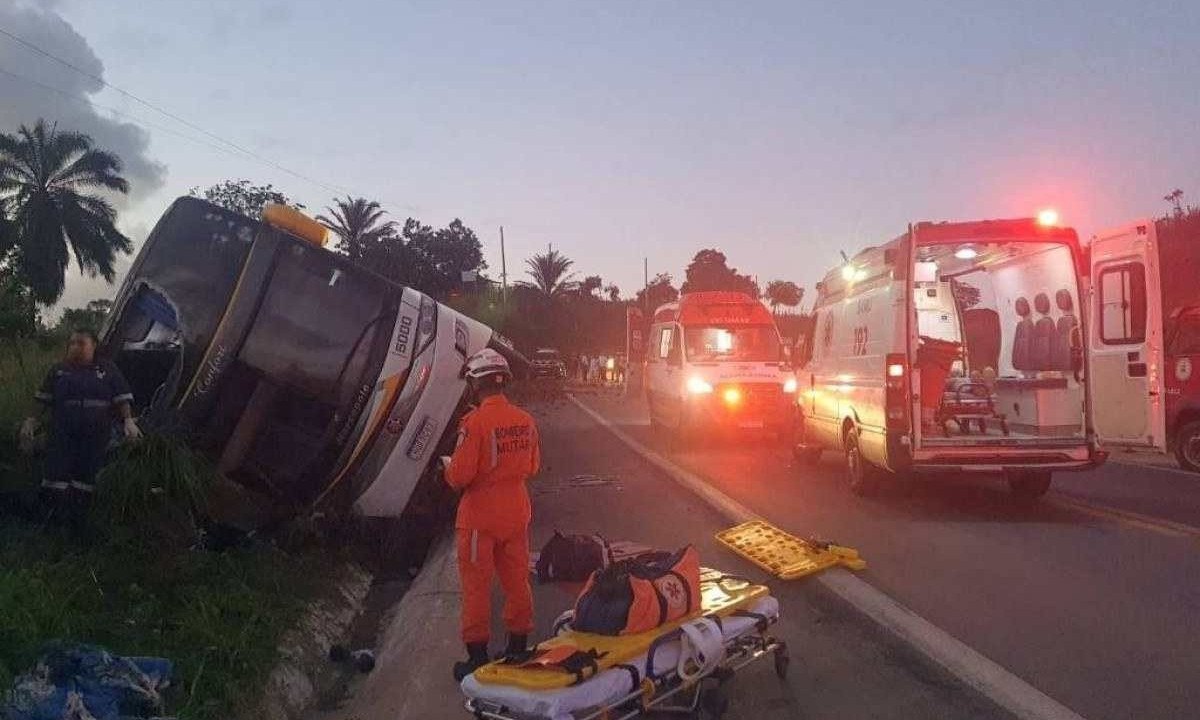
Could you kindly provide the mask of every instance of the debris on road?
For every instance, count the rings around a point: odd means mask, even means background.
[[[839,566],[854,570],[860,570],[866,568],[866,561],[861,558],[856,550],[823,540],[798,538],[762,520],[756,520],[739,525],[716,534],[715,538],[725,546],[781,579],[788,580],[810,575],[830,567]]]

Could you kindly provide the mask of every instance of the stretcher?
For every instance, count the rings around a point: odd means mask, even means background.
[[[727,705],[721,686],[744,666],[770,655],[780,678],[786,674],[789,661],[786,646],[770,634],[769,629],[779,618],[779,603],[762,587],[707,571],[701,576],[706,598],[701,611],[678,623],[673,623],[639,635],[612,637],[575,632],[570,627],[570,612],[561,617],[554,637],[538,645],[539,649],[567,644],[594,651],[597,658],[592,673],[573,676],[560,670],[525,670],[494,662],[461,681],[467,710],[476,717],[499,720],[623,720],[651,712],[703,712],[719,718]],[[737,602],[714,603],[719,595],[738,597]]]
[[[855,549],[815,539],[801,539],[762,520],[754,520],[717,533],[714,537],[725,546],[783,580],[792,580],[807,576],[835,566],[861,571],[867,565]]]

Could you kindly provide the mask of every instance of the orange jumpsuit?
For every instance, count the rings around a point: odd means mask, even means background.
[[[531,505],[525,482],[540,469],[540,453],[537,429],[533,417],[509,402],[505,396],[498,394],[485,398],[478,408],[465,415],[461,421],[457,446],[445,474],[447,482],[462,493],[456,519],[457,550],[462,591],[462,640],[466,644],[487,642],[490,637],[490,599],[493,576],[498,574],[505,598],[504,621],[509,634],[527,635],[533,631],[532,593],[530,585],[528,524],[531,518]]]

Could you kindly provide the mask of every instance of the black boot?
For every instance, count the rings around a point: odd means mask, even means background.
[[[468,643],[466,646],[468,657],[466,661],[455,663],[453,670],[454,678],[456,682],[460,682],[466,677],[471,674],[476,670],[489,662],[487,642],[481,643]]]
[[[524,634],[510,634],[508,637],[508,642],[504,651],[497,659],[501,660],[507,663],[521,663],[530,659],[537,648],[532,649],[528,647],[528,636]]]

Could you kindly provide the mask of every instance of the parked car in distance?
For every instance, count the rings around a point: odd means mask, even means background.
[[[558,350],[551,348],[542,348],[535,351],[531,360],[531,371],[534,378],[562,380],[566,377],[566,365]]]

